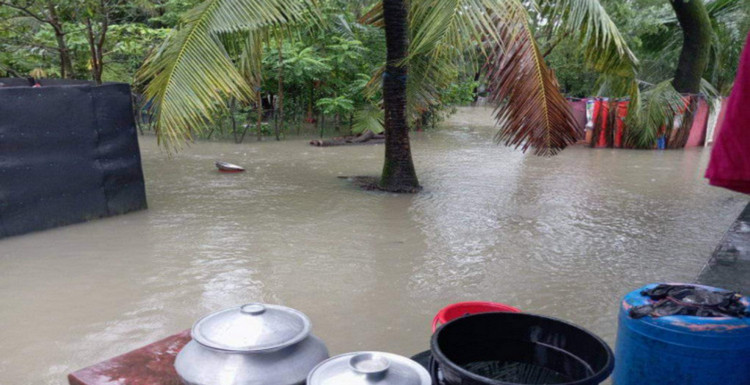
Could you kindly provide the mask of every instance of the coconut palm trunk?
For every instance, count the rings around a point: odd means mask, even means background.
[[[673,82],[673,86],[678,92],[695,94],[700,91],[701,79],[709,60],[712,31],[711,24],[708,13],[702,1],[676,0],[670,0],[672,6],[683,33],[683,44],[679,59],[678,65]]]
[[[408,27],[407,22],[408,12],[405,0],[383,0],[383,15],[386,37],[387,59],[386,69],[383,78],[383,97],[385,113],[385,159],[382,174],[379,185],[384,190],[396,192],[414,192],[420,189],[412,159],[409,137],[409,129],[406,116],[406,105],[407,99],[406,86],[407,68],[403,60],[407,57],[408,43]]]

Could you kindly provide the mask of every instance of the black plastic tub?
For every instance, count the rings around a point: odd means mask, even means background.
[[[500,312],[469,315],[445,324],[433,334],[431,341],[431,371],[435,385],[502,385],[535,384],[591,385],[602,383],[610,375],[614,367],[614,357],[611,349],[602,339],[582,328],[558,319],[525,313],[505,313]]]

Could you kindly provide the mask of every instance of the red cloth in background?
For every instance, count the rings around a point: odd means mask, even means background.
[[[705,99],[701,98],[698,101],[698,106],[694,114],[691,128],[688,140],[685,146],[685,148],[702,146],[705,141],[705,138],[707,125],[709,110],[709,106]]]
[[[606,136],[608,124],[609,104],[609,100],[600,99],[596,99],[594,105],[593,119],[595,127],[600,126],[601,128],[597,142],[596,147],[602,147],[602,148],[607,146],[607,141]]]
[[[750,194],[750,110],[748,106],[750,102],[750,49],[748,45],[750,41],[750,32],[741,56],[738,72],[731,94],[727,102],[726,114],[717,139],[713,146],[710,160],[706,175],[712,185]]]
[[[629,101],[618,101],[617,104],[617,111],[616,130],[614,140],[614,148],[623,148],[623,135],[625,127],[625,120],[628,113],[628,109]]]

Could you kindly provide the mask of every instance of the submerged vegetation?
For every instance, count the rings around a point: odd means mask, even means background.
[[[577,134],[563,96],[603,96],[631,99],[627,140],[636,147],[652,147],[662,126],[668,126],[685,103],[680,93],[701,93],[708,97],[727,94],[731,88],[741,47],[750,24],[746,0],[709,0],[691,4],[661,0],[567,0],[561,1],[475,0],[376,1],[372,0],[146,0],[132,1],[110,0],[0,0],[0,75],[9,76],[57,77],[132,82],[142,108],[151,115],[146,120],[168,150],[177,150],[186,139],[229,137],[239,142],[248,137],[282,139],[286,134],[303,132],[322,136],[331,133],[387,132],[399,141],[387,144],[385,175],[390,157],[397,156],[402,164],[410,163],[408,130],[431,127],[452,105],[473,103],[480,96],[497,107],[498,141],[545,155],[553,154],[575,140]],[[404,190],[418,187],[413,170],[406,170],[408,182]]]

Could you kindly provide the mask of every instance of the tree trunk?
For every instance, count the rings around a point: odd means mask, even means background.
[[[73,78],[73,72],[72,61],[69,50],[66,43],[64,30],[56,11],[54,2],[48,1],[46,5],[48,13],[47,21],[53,28],[58,47],[60,62],[61,78]]]
[[[237,128],[235,115],[236,105],[236,100],[233,96],[230,101],[229,110],[229,115],[231,123],[233,136],[234,138],[235,143],[239,143],[239,138]]]
[[[97,52],[97,47],[94,35],[92,24],[90,18],[86,18],[85,22],[87,34],[87,38],[89,45],[91,56],[91,69],[92,79],[98,84],[102,84],[101,77],[101,71],[99,61],[99,56]]]
[[[257,115],[258,113],[257,122],[257,141],[262,141],[262,130],[263,108],[262,97],[260,87],[259,85],[256,93],[257,101]]]
[[[98,11],[101,12],[102,20],[98,23],[99,29],[98,33],[95,33],[92,20],[88,16],[85,20],[85,22],[87,33],[87,38],[90,46],[91,58],[91,67],[92,77],[96,84],[102,84],[102,78],[104,63],[103,59],[104,55],[104,46],[109,25],[109,19],[108,15],[109,9],[105,8],[103,1],[102,6]]]
[[[281,36],[277,34],[277,39],[279,54],[279,60],[278,83],[278,96],[277,100],[278,106],[278,118],[279,122],[276,128],[275,132],[276,140],[279,141],[280,140],[279,133],[280,126],[283,126],[284,122],[284,101],[283,78],[283,72],[284,68],[283,63],[283,52],[282,50],[283,46]]]
[[[709,60],[712,30],[708,14],[702,1],[696,0],[670,0],[672,6],[683,32],[683,44],[679,59],[678,66],[673,81],[673,85],[678,92],[695,94],[699,92],[702,76]]]
[[[479,95],[479,84],[478,84],[481,74],[481,69],[477,70],[474,77],[474,81],[478,83],[477,84],[474,88],[472,92],[473,92],[473,106],[474,104],[475,106],[478,101]]]
[[[420,188],[412,160],[409,138],[409,130],[406,117],[406,84],[407,68],[402,62],[407,55],[408,43],[408,27],[407,22],[408,12],[405,0],[383,0],[383,12],[385,27],[387,55],[386,70],[383,77],[383,95],[385,114],[385,157],[383,170],[379,185],[384,190],[395,192],[417,192]]]
[[[306,121],[309,123],[314,123],[313,113],[314,95],[314,83],[310,81],[309,96],[309,97],[307,109],[307,116]]]

